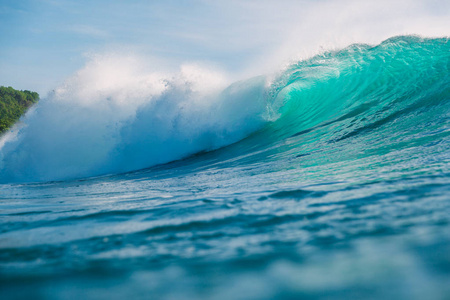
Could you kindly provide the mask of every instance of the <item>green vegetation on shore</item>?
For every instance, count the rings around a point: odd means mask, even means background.
[[[39,93],[33,92],[26,90],[21,91],[13,89],[12,87],[8,87],[0,86],[0,134],[6,131],[11,128],[14,123],[18,121],[21,116],[27,111],[27,109],[39,100]]]

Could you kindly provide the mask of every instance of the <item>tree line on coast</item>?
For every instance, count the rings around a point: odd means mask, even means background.
[[[26,90],[17,90],[11,87],[0,86],[0,134],[4,133],[14,125],[27,110],[29,108],[39,100],[39,95],[38,93]]]

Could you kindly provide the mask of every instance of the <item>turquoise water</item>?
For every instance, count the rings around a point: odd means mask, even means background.
[[[31,126],[19,130],[15,137],[9,137],[0,150],[0,286],[2,299],[121,299],[126,297],[154,299],[450,299],[450,45],[447,38],[433,39],[406,36],[392,38],[376,46],[355,45],[294,63],[274,76],[255,78],[233,84],[220,93],[218,105],[208,108],[209,114],[194,108],[191,120],[188,113],[169,120],[170,130],[161,125],[173,112],[170,100],[187,94],[171,91],[159,97],[168,101],[141,107],[132,121],[123,122],[110,138],[100,143],[95,135],[84,144],[86,163],[68,149],[79,145],[76,135],[63,135],[73,129],[58,126],[54,134],[42,135],[34,126],[46,118],[52,100],[42,101],[31,116],[23,121]],[[107,144],[109,151],[100,156],[96,148]],[[79,127],[81,140],[90,131]],[[211,120],[192,123],[209,115]],[[43,123],[46,132],[52,123]],[[73,117],[68,111],[65,122]]]

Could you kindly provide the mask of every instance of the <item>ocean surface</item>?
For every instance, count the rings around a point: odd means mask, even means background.
[[[22,124],[1,139],[0,148],[0,299],[450,299],[450,44],[448,38],[430,39],[412,36],[390,38],[378,45],[357,44],[292,63],[276,74],[235,82],[217,92],[198,92],[203,89],[183,76],[156,82],[144,94],[105,89],[95,93],[83,89],[83,70],[59,90],[40,102],[23,120]],[[131,104],[123,99],[139,99]]]

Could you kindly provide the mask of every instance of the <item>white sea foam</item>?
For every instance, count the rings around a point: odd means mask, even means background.
[[[127,56],[106,55],[94,57],[88,64],[36,106],[23,120],[24,126],[4,138],[0,149],[1,167],[0,180],[4,182],[19,181],[59,180],[134,170],[182,158],[199,151],[211,150],[241,139],[264,124],[264,95],[265,79],[261,77],[228,86],[226,76],[215,70],[211,70],[198,65],[183,65],[176,74],[162,74],[143,70],[139,58]]]

